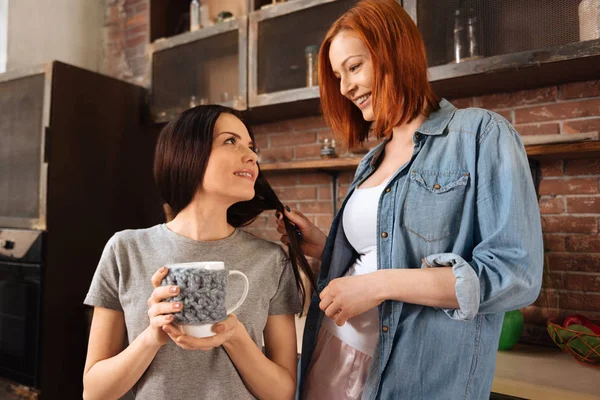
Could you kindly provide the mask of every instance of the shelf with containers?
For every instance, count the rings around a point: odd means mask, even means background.
[[[428,57],[430,80],[435,90],[440,96],[452,98],[480,95],[489,93],[531,89],[574,81],[598,79],[600,74],[600,2],[596,0],[508,0],[493,2],[482,0],[403,0],[403,6],[417,24],[425,42]]]
[[[155,40],[149,47],[151,91],[150,104],[152,119],[156,122],[166,122],[182,111],[193,106],[203,104],[222,104],[243,111],[247,108],[247,53],[248,27],[246,15],[240,15],[191,32],[187,32]]]
[[[291,0],[258,9],[249,14],[249,58],[248,103],[252,120],[263,120],[275,115],[280,118],[319,112],[319,91],[316,73],[317,69],[317,56],[320,45],[328,29],[335,20],[355,4],[357,0]]]

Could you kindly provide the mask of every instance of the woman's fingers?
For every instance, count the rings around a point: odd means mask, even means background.
[[[170,298],[179,295],[179,287],[172,285],[170,286],[159,286],[154,289],[150,298],[148,301],[148,306],[150,307],[154,304],[162,301],[162,300]]]
[[[165,326],[171,323],[172,323],[174,318],[172,314],[169,314],[165,315],[159,315],[154,317],[150,319],[150,323],[152,327],[159,328]]]
[[[156,288],[160,286],[162,281],[164,278],[168,273],[168,268],[164,266],[163,266],[155,272],[151,279],[154,288]]]
[[[166,314],[170,314],[180,312],[183,306],[181,302],[160,302],[154,304],[149,308],[148,313],[149,317],[152,318],[161,315]]]

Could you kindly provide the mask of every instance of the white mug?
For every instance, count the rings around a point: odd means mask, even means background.
[[[208,337],[216,335],[212,330],[214,323],[200,324],[173,324],[184,334],[200,338]],[[224,262],[218,261],[211,261],[209,262],[194,262],[174,264],[167,265],[168,269],[175,268],[190,268],[209,271],[225,270]],[[228,276],[234,275],[238,275],[243,278],[245,283],[242,295],[239,301],[232,307],[226,310],[226,314],[229,315],[239,308],[246,298],[249,290],[249,282],[247,276],[240,271],[234,270],[228,271]]]

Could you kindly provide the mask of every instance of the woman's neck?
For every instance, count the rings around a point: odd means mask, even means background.
[[[418,128],[424,123],[427,117],[423,114],[419,114],[416,118],[409,123],[407,123],[397,126],[392,129],[393,134],[392,141],[399,143],[406,144],[412,146],[413,142],[413,135]]]
[[[172,231],[182,236],[199,241],[211,241],[223,239],[231,235],[236,229],[227,223],[227,213],[228,205],[220,204],[216,201],[201,201],[194,199],[189,205],[180,212],[177,215],[173,220],[167,223],[167,227]]]

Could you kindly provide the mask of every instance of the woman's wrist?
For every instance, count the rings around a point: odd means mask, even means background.
[[[245,327],[239,320],[230,339],[223,343],[223,347],[228,351],[245,345],[246,342],[249,337],[249,335]]]
[[[157,328],[149,326],[141,333],[142,341],[144,347],[151,348],[157,351],[166,343],[161,343],[157,338],[157,333],[153,331]]]

